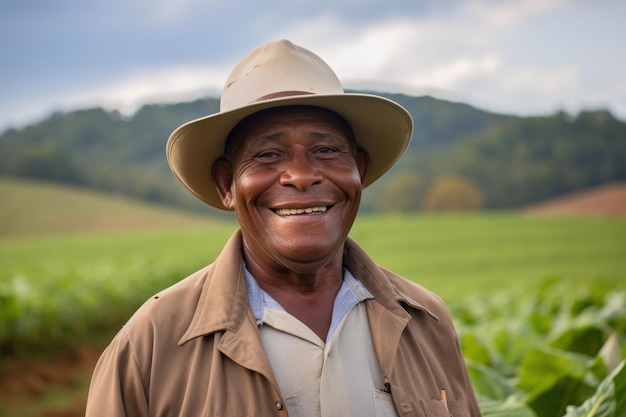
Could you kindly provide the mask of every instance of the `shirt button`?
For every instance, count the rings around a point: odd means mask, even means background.
[[[283,409],[283,405],[280,401],[276,401],[275,405],[276,405],[277,410],[281,410]]]

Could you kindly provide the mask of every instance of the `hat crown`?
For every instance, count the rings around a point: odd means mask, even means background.
[[[317,55],[286,40],[281,40],[264,44],[252,51],[241,60],[231,72],[225,83],[220,100],[220,111],[223,112],[246,106],[253,103],[278,98],[308,94],[324,95],[329,94],[343,94],[343,89],[334,71]]]

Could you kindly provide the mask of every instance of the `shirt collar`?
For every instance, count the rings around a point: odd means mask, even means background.
[[[338,315],[339,321],[352,307],[360,302],[373,297],[372,295],[358,279],[353,276],[347,268],[344,268],[344,275],[342,283],[334,302],[333,313],[333,324],[335,321],[335,315]],[[269,308],[284,311],[284,308],[259,286],[256,280],[249,271],[244,263],[244,272],[246,280],[249,301],[255,318],[259,324],[261,323],[264,309]]]

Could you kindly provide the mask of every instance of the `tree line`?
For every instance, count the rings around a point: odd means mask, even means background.
[[[572,116],[563,112],[545,116],[521,117],[491,113],[464,104],[445,101],[426,96],[414,97],[398,94],[384,94],[405,106],[413,116],[415,127],[412,144],[394,169],[364,193],[363,211],[473,210],[477,209],[516,208],[576,190],[626,178],[626,124],[605,110],[585,111]],[[145,105],[131,117],[124,117],[117,112],[96,108],[53,114],[40,122],[18,129],[7,130],[0,137],[0,175],[4,175],[60,182],[129,196],[188,209],[207,211],[206,207],[183,189],[169,170],[165,157],[165,145],[169,134],[181,123],[219,111],[219,99],[208,98],[185,103]]]

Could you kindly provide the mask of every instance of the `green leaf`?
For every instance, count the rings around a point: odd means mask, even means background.
[[[599,385],[595,394],[578,407],[572,406],[567,406],[567,412],[564,417],[616,417],[626,415],[626,367],[624,361]]]
[[[507,401],[488,399],[480,395],[477,395],[480,410],[483,417],[537,417],[537,415],[531,408],[514,398],[509,398]]]
[[[589,385],[585,381],[569,376],[563,376],[556,381],[556,383],[547,390],[538,394],[531,398],[527,398],[527,404],[537,413],[538,417],[554,417],[563,415],[568,405],[580,405],[594,393],[594,387]]]
[[[474,332],[468,332],[459,336],[459,340],[462,347],[462,350],[465,358],[486,365],[492,365],[493,361],[491,352],[484,341]]]
[[[526,403],[533,408],[539,417],[552,417],[562,415],[565,411],[567,405],[578,405],[594,393],[595,387],[588,384],[585,377],[590,367],[593,363],[593,359],[589,356],[561,350],[545,346],[530,350],[524,358],[520,367],[519,375],[518,388],[527,393]]]
[[[592,359],[589,356],[570,352],[545,346],[541,346],[530,350],[524,357],[520,366],[518,387],[533,397],[540,394],[545,391],[549,390],[560,379],[565,376],[570,376],[582,380]]]
[[[593,326],[589,325],[582,327],[573,327],[563,332],[552,340],[549,345],[555,348],[585,354],[591,356],[595,356],[599,351],[607,339],[607,336],[604,330],[598,326]]]
[[[492,400],[503,400],[515,394],[519,394],[519,392],[513,385],[510,380],[500,374],[495,370],[489,367],[466,358],[466,361],[473,387],[476,393]]]

